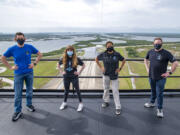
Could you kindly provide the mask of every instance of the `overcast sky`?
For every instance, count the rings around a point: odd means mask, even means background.
[[[0,0],[0,32],[14,32],[18,31],[29,32],[176,32],[180,33],[180,0]]]

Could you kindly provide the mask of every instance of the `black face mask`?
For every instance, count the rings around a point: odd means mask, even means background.
[[[108,46],[107,51],[110,52],[114,51],[114,48],[113,47],[109,47]]]
[[[162,44],[155,44],[154,47],[156,50],[160,50],[162,46]]]
[[[22,46],[24,44],[25,40],[23,39],[17,39],[17,43]]]

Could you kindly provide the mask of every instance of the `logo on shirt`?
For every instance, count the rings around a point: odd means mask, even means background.
[[[113,56],[113,60],[116,60],[116,56]]]
[[[30,54],[29,51],[26,51],[26,55],[29,55]]]
[[[157,58],[157,60],[161,60],[162,56],[160,55],[158,55]]]
[[[71,70],[72,72],[72,68],[70,67],[66,68],[66,70],[70,72]]]
[[[72,65],[71,61],[69,61],[68,66],[69,67],[65,69],[68,71],[69,71],[69,72],[73,70],[72,66],[70,65]]]

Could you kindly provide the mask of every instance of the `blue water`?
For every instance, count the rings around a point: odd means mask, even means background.
[[[66,39],[61,39],[58,37],[53,37],[53,34],[47,38],[52,40],[44,40],[43,38],[39,40],[34,41],[33,39],[28,39],[28,42],[26,43],[29,43],[33,45],[41,52],[48,52],[59,49],[68,45],[70,45],[74,44],[78,41],[83,41],[92,40],[96,39],[96,35],[81,35],[75,34],[75,33],[72,35],[62,34],[62,33],[59,35],[66,37]],[[109,40],[115,43],[126,43],[126,41],[120,40],[117,38],[123,38],[122,36],[118,35],[115,36],[109,35],[100,34],[105,37],[100,38],[104,41],[100,42],[91,42],[96,45],[104,44]],[[13,41],[0,41],[0,54],[3,54],[8,48],[16,43],[12,40]],[[132,35],[128,38],[132,39],[141,40],[153,41],[155,37],[151,36],[140,36]],[[162,39],[166,42],[180,42],[180,38],[168,38],[166,37]],[[55,35],[57,35],[56,33]]]
[[[84,40],[88,40],[97,39],[94,37],[73,37],[69,39],[57,39],[49,40],[45,40],[41,39],[43,40],[34,41],[30,39],[28,39],[28,42],[25,42],[33,45],[41,52],[48,52],[59,49],[68,45],[71,45],[76,43],[76,41]],[[11,46],[17,43],[13,41],[0,41],[0,54],[4,54],[2,53],[4,52]]]

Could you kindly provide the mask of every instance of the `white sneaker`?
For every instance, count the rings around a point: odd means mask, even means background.
[[[163,110],[161,109],[157,109],[157,117],[162,118],[164,117],[163,112]]]
[[[116,109],[116,113],[115,111],[116,115],[120,115],[121,113],[121,109]]]
[[[65,102],[63,102],[60,107],[60,108],[58,109],[63,110],[67,107],[67,103]]]
[[[152,108],[156,106],[155,105],[154,103],[146,103],[145,102],[144,107],[148,108]]]
[[[109,106],[109,103],[107,102],[103,102],[102,104],[102,108],[105,108]]]
[[[77,110],[79,112],[81,112],[83,109],[83,103],[79,103]]]

